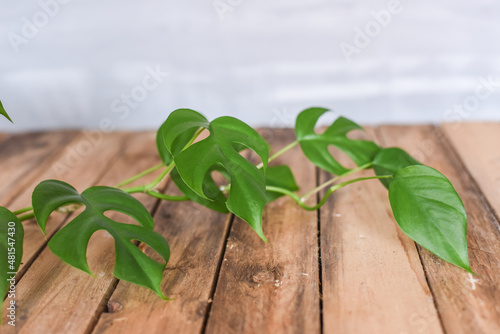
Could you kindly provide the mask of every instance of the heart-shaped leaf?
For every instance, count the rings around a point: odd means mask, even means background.
[[[58,208],[67,204],[82,203],[86,209],[55,234],[48,244],[50,249],[65,262],[92,275],[86,257],[87,246],[92,235],[99,230],[107,230],[115,240],[115,247],[116,259],[114,273],[116,277],[154,290],[159,296],[164,297],[160,287],[163,272],[170,255],[169,245],[164,238],[153,230],[154,226],[154,221],[147,209],[135,198],[119,189],[99,186],[89,188],[80,194],[69,184],[55,180],[42,181],[35,189],[32,198],[33,206],[36,219],[44,234],[47,221],[51,213]],[[143,253],[133,242],[135,240],[146,243],[165,260],[165,264],[160,264]],[[103,215],[108,211],[117,211],[130,216],[142,226],[117,222]]]
[[[220,117],[207,124],[203,122],[199,114],[193,111],[186,111],[182,113],[182,122],[190,124],[182,127],[178,124],[181,118],[177,110],[168,117],[164,141],[168,150],[173,156],[180,175],[184,181],[196,194],[205,199],[210,200],[213,195],[206,192],[207,176],[216,168],[223,168],[229,176],[231,185],[226,204],[227,208],[236,215],[244,220],[265,240],[262,229],[262,217],[263,209],[266,203],[266,190],[265,170],[267,165],[269,150],[267,142],[252,128],[243,122],[231,117]],[[203,127],[208,129],[210,133],[208,137],[192,145],[179,153],[179,136],[186,128],[189,129]],[[260,157],[263,163],[263,169],[259,169],[238,153],[242,147],[250,148]]]
[[[329,146],[333,146],[339,149],[345,153],[359,166],[366,164],[372,161],[375,156],[380,149],[378,145],[371,141],[350,139],[346,136],[351,130],[363,129],[359,125],[341,116],[321,134],[315,133],[314,129],[318,120],[329,109],[319,108],[311,108],[303,111],[298,115],[295,128],[296,135],[302,149],[307,158],[317,166],[333,174],[338,175],[343,174],[350,170],[340,164],[332,155],[328,150]]]
[[[377,176],[386,175],[392,175],[400,169],[408,166],[415,165],[420,165],[420,163],[411,156],[405,151],[400,148],[394,147],[389,148],[385,148],[379,151],[375,157],[373,161],[373,168]],[[379,181],[388,189],[392,179],[388,178],[384,178]]]
[[[22,224],[16,216],[10,211],[4,207],[0,207],[0,293],[3,298],[8,291],[11,284],[15,284],[15,274],[20,266],[23,254],[23,248],[24,230]]]
[[[266,186],[272,186],[282,188],[293,192],[299,190],[298,186],[291,170],[288,166],[284,165],[268,167],[266,174]],[[267,199],[267,203],[269,203],[284,195],[280,193],[269,191],[267,191],[266,195]]]
[[[167,119],[162,125],[157,132],[156,141],[158,152],[163,162],[168,165],[173,162],[173,157],[169,149],[175,154],[181,152],[192,139],[198,129],[207,127],[209,123],[204,116],[193,110],[189,109],[178,109],[171,113]],[[176,167],[169,173],[173,181],[181,192],[191,200],[197,203],[219,212],[225,213],[229,212],[226,206],[226,198],[212,178],[210,174],[206,175],[203,186],[204,192],[209,199],[199,195],[190,188],[182,179]],[[166,140],[169,140],[169,147],[167,147]]]
[[[9,120],[9,121],[13,123],[13,122],[5,110],[3,106],[1,100],[0,102],[0,115],[2,115]]]
[[[422,165],[412,165],[399,170],[395,173],[389,188],[389,198],[396,221],[402,230],[412,239],[425,248],[443,259],[472,273],[469,264],[466,231],[466,213],[462,202],[449,180],[435,169]]]

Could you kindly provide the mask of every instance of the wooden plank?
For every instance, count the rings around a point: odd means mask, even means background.
[[[282,198],[266,207],[264,214],[264,232],[269,242],[265,244],[245,222],[239,219],[235,219],[227,244],[226,250],[205,333],[320,333],[320,315],[317,224],[317,212],[308,212],[302,209],[289,198]],[[316,184],[316,170],[301,154],[299,146],[280,158],[275,164],[287,163],[291,165],[298,183],[303,190],[312,189]],[[276,131],[276,135],[271,143],[275,150],[283,147],[294,140],[293,132]]]
[[[452,124],[443,124],[442,129],[452,143],[461,159],[496,213],[497,219],[500,215],[500,151],[498,148],[500,141],[500,123],[456,123]]]
[[[163,202],[160,207],[155,217],[157,224],[158,230],[169,242],[171,249],[171,258],[166,269],[162,286],[165,293],[173,301],[166,301],[162,300],[152,292],[140,289],[126,282],[120,282],[115,292],[111,297],[108,306],[108,313],[103,313],[93,333],[134,333],[138,332],[157,333],[196,333],[201,332],[223,250],[230,222],[231,216],[218,213],[191,202]],[[178,194],[172,183],[168,193]]]
[[[77,190],[82,191],[89,187],[97,181],[107,169],[109,165],[118,153],[125,134],[108,134],[104,136],[97,146],[91,144],[89,140],[89,136],[79,133],[62,151],[60,155],[53,160],[48,168],[41,171],[23,191],[9,203],[9,207],[17,209],[31,205],[31,197],[33,190],[37,184],[44,180],[51,179],[57,179],[69,183],[74,186]],[[23,275],[26,267],[30,265],[41,249],[46,244],[46,240],[35,220],[33,219],[23,223],[25,234],[24,240],[23,259],[22,264],[18,272],[18,277]],[[67,215],[55,213],[49,220],[47,224],[46,234],[48,239],[57,231]],[[110,162],[102,161],[103,156],[110,158]]]
[[[469,255],[472,269],[481,276],[474,277],[463,270],[441,260],[419,246],[420,256],[425,268],[427,279],[432,289],[445,330],[449,333],[500,333],[500,327],[500,286],[498,278],[500,274],[500,233],[497,222],[493,214],[481,199],[482,195],[459,159],[441,131],[431,126],[411,127],[385,126],[380,129],[380,134],[386,145],[400,146],[412,154],[422,162],[435,168],[448,177],[463,200],[468,216],[468,235]]]
[[[48,248],[44,249],[17,285],[18,303],[17,319],[16,332],[23,333],[86,333],[93,327],[100,313],[104,310],[107,299],[114,288],[116,281],[112,274],[114,262],[114,242],[107,232],[101,231],[94,234],[90,241],[87,255],[90,267],[97,277],[91,276],[67,265],[57,258]],[[159,159],[156,153],[153,132],[128,136],[121,146],[121,150],[118,158],[103,156],[95,160],[100,163],[111,158],[114,163],[100,180],[100,184],[112,185],[158,163]],[[138,196],[150,210],[154,207],[156,200],[146,196]],[[132,222],[119,214],[112,213],[110,217],[115,218],[127,223]],[[4,325],[3,329],[7,334],[14,331]],[[152,180],[147,178],[140,183]]]
[[[0,133],[0,144],[1,146],[2,142],[6,140],[9,136],[8,134]]]
[[[349,185],[335,193],[320,210],[321,232],[321,253],[323,273],[323,302],[324,332],[329,333],[442,333],[441,326],[415,245],[399,228],[392,217],[387,191],[377,179]],[[373,171],[364,171],[346,179],[373,175]],[[323,171],[320,175],[321,182],[326,182],[333,176]],[[344,156],[340,156],[334,153],[342,164],[346,165],[351,161]]]
[[[0,201],[5,206],[29,184],[33,178],[47,167],[55,157],[59,155],[61,151],[75,136],[76,132],[62,131],[61,132],[41,133],[31,133],[11,136],[4,142],[0,145],[0,167],[2,171],[0,174]]]

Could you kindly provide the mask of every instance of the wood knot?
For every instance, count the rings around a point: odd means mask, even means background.
[[[273,281],[274,277],[275,276],[271,273],[266,271],[261,271],[256,273],[252,276],[252,278],[253,282],[258,283],[264,283]]]
[[[116,313],[122,310],[123,309],[123,305],[121,303],[114,301],[109,301],[107,305],[108,309],[108,313]]]

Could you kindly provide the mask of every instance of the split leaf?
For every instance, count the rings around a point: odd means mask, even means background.
[[[333,146],[339,149],[349,156],[354,162],[358,166],[364,165],[371,162],[380,149],[378,145],[371,141],[350,139],[346,135],[353,130],[362,130],[361,126],[341,116],[321,134],[315,133],[314,129],[318,120],[329,109],[319,108],[311,108],[303,111],[298,115],[295,129],[297,138],[304,153],[310,161],[320,168],[336,175],[340,175],[346,173],[349,169],[341,165],[332,155],[328,150],[329,146]]]
[[[433,168],[421,165],[412,165],[397,171],[389,187],[389,198],[396,222],[409,237],[428,250],[445,260],[472,273],[469,265],[466,230],[467,232],[466,214],[463,203],[450,182],[446,177]]]
[[[228,210],[244,220],[265,240],[262,229],[262,217],[263,209],[266,203],[265,176],[269,152],[268,143],[255,130],[243,122],[233,117],[220,117],[207,124],[201,115],[191,110],[182,112],[174,111],[169,117],[166,122],[164,141],[168,150],[173,156],[179,174],[187,185],[199,196],[208,200],[213,200],[213,194],[209,194],[207,190],[207,176],[216,168],[223,168],[229,177],[231,185],[226,204]],[[183,150],[179,150],[182,131],[198,127],[208,128],[210,135],[206,138],[196,143]],[[264,165],[263,169],[259,169],[239,153],[242,147],[251,149],[260,157]],[[187,123],[183,128],[178,122]]]
[[[195,111],[190,109],[178,109],[171,113],[167,119],[162,125],[157,132],[156,141],[158,152],[163,162],[167,165],[173,163],[173,157],[170,151],[171,149],[174,155],[180,153],[191,140],[197,131],[201,128],[207,127],[209,123],[207,119],[202,115]],[[176,167],[169,173],[173,181],[181,192],[191,200],[197,203],[219,212],[225,213],[229,212],[226,206],[226,198],[212,178],[210,173],[206,175],[203,186],[204,192],[209,199],[199,195],[188,186],[182,179]]]
[[[46,223],[51,213],[59,207],[74,203],[82,203],[86,209],[55,234],[48,243],[50,250],[65,262],[92,275],[86,257],[86,252],[90,238],[97,230],[106,230],[115,240],[115,248],[116,258],[114,274],[117,278],[149,288],[156,292],[160,297],[165,298],[160,288],[163,272],[170,255],[168,243],[162,236],[154,231],[154,221],[147,209],[135,198],[119,189],[99,186],[89,188],[80,194],[69,184],[55,180],[48,180],[40,183],[34,190],[32,199],[35,216],[38,223],[45,235]],[[117,211],[130,216],[141,225],[119,223],[103,215],[108,211]],[[161,264],[152,259],[142,252],[132,241],[136,240],[147,244],[163,258],[165,263]]]

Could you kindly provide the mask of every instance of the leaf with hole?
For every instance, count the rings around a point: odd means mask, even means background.
[[[412,165],[399,170],[395,173],[389,188],[389,198],[396,222],[408,236],[423,247],[447,261],[472,273],[469,264],[466,231],[467,233],[466,213],[463,203],[450,182],[446,177],[433,168],[421,165]]]
[[[231,185],[226,204],[228,210],[244,220],[254,229],[261,238],[265,240],[262,229],[262,217],[263,209],[266,203],[265,176],[269,152],[268,143],[255,130],[243,122],[232,117],[221,117],[216,119],[208,124],[203,123],[198,113],[192,111],[183,114],[182,121],[190,124],[207,128],[210,133],[208,137],[194,144],[177,154],[176,146],[179,141],[180,131],[175,130],[181,126],[176,123],[181,118],[176,115],[172,120],[167,119],[168,127],[174,130],[166,131],[164,141],[170,153],[173,153],[175,163],[180,175],[186,184],[198,195],[206,199],[211,199],[206,191],[206,177],[216,168],[223,168],[229,176]],[[261,159],[264,165],[263,169],[259,169],[240,154],[242,145],[254,151]]]
[[[4,207],[0,207],[0,288],[0,292],[3,298],[7,292],[11,284],[15,282],[15,274],[20,266],[23,254],[23,248],[24,230],[21,222],[13,213]]]
[[[318,120],[329,109],[319,108],[311,108],[303,111],[297,117],[295,129],[296,135],[303,152],[310,161],[320,168],[336,175],[340,175],[349,171],[349,169],[340,164],[332,155],[329,151],[329,146],[333,146],[339,149],[350,157],[356,165],[360,166],[371,162],[380,149],[378,145],[371,141],[350,139],[346,135],[353,130],[362,130],[361,126],[341,116],[321,134],[317,134],[314,129]]]
[[[179,154],[189,143],[195,134],[200,128],[207,127],[209,123],[204,116],[191,109],[178,109],[171,113],[167,119],[162,125],[157,132],[156,139],[157,149],[163,162],[167,165],[173,162],[173,158],[172,154]],[[170,176],[178,188],[185,195],[191,200],[197,203],[219,212],[225,213],[229,212],[226,206],[226,198],[212,178],[209,172],[203,182],[203,189],[208,199],[199,195],[186,184],[182,179],[176,167],[171,171]],[[170,140],[167,147],[166,140]]]
[[[392,175],[402,168],[413,165],[420,165],[420,163],[411,156],[405,151],[400,148],[395,147],[391,147],[382,149],[378,152],[373,161],[373,168],[377,176],[386,175]],[[388,190],[392,179],[380,179],[380,181]]]
[[[106,230],[115,240],[115,248],[116,258],[114,274],[117,278],[149,288],[156,292],[160,297],[164,298],[160,285],[165,267],[170,255],[168,243],[162,236],[154,231],[154,222],[148,210],[135,198],[119,189],[101,186],[91,187],[79,194],[71,185],[57,180],[48,180],[40,183],[33,192],[32,201],[36,219],[41,229],[45,235],[47,220],[52,212],[62,206],[77,203],[85,205],[85,209],[52,237],[48,244],[50,249],[65,262],[92,275],[86,257],[86,253],[89,241],[92,235],[99,230]],[[161,264],[144,254],[133,242],[138,240],[149,246],[161,256],[166,263]],[[139,225],[120,223],[105,216],[107,211],[115,211],[123,213],[133,218]]]
[[[3,106],[1,100],[0,102],[0,115],[5,116],[3,117],[7,118],[12,124],[13,122],[5,110]]]

